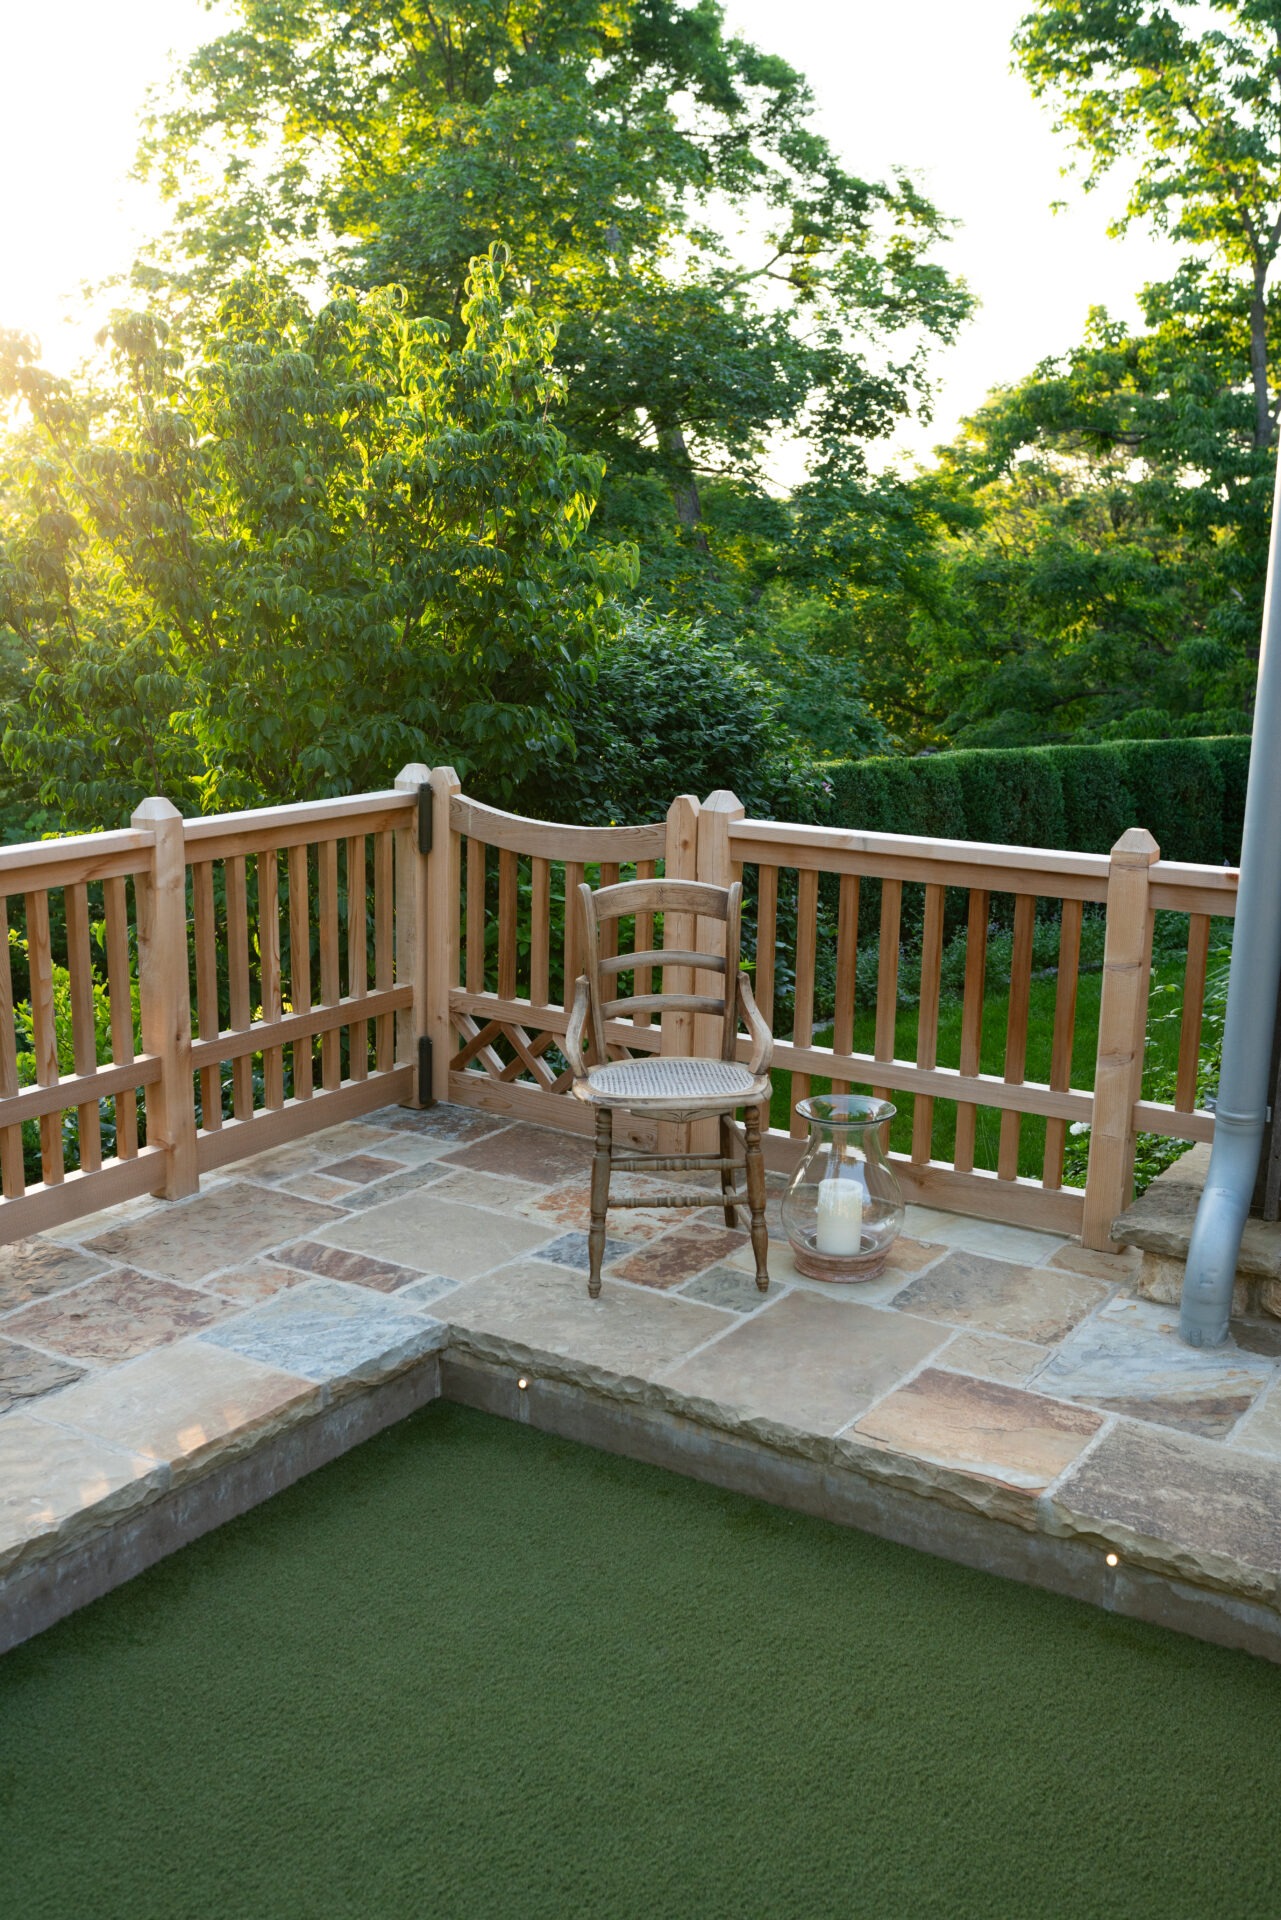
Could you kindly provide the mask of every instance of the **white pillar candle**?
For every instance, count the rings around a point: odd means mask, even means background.
[[[831,1255],[852,1255],[860,1252],[863,1204],[863,1186],[857,1178],[843,1178],[828,1176],[819,1183],[817,1193],[816,1248],[819,1253]]]

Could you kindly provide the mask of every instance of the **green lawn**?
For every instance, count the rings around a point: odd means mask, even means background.
[[[437,1403],[0,1661],[0,1776],[5,1782],[0,1911],[16,1920],[821,1920],[1270,1920],[1281,1908],[1281,1866],[1268,1813],[1281,1792],[1281,1676],[1276,1667],[466,1410]]]
[[[1086,1090],[1093,1087],[1102,973],[1091,972],[1080,975],[1074,1041],[1072,1085]],[[1026,1079],[1049,1082],[1057,980],[1042,977],[1031,982]],[[981,1058],[983,1072],[1003,1073],[1009,995],[990,992],[985,1001]],[[1176,1067],[1179,1029],[1176,1020],[1150,1020],[1145,1082]],[[1023,1116],[1020,1131],[1019,1174],[1039,1178],[1042,1174],[1046,1122],[1038,1116]],[[944,999],[940,1009],[938,1065],[959,1067],[962,1009],[959,999]],[[978,1109],[974,1163],[981,1168],[996,1169],[1001,1114],[997,1109]],[[935,1106],[933,1158],[948,1161],[954,1156],[956,1103],[939,1100]],[[893,1150],[910,1151],[914,1097],[909,1093],[891,1093],[898,1112],[890,1130]],[[918,1015],[915,1007],[899,1009],[896,1023],[895,1057],[910,1060],[916,1055]],[[787,1129],[793,1105],[789,1072],[775,1071],[771,1126]],[[870,1004],[856,1009],[854,1050],[873,1051],[876,1008]],[[1168,984],[1181,992],[1183,965],[1171,964],[1153,969],[1153,988]],[[815,1036],[817,1045],[831,1046],[833,1034],[830,1026]],[[814,1078],[811,1092],[829,1092],[829,1080]],[[870,1082],[855,1089],[870,1092]]]

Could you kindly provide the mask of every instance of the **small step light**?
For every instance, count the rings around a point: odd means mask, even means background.
[[[1114,1569],[1119,1563],[1119,1556],[1113,1552],[1109,1552],[1105,1557],[1107,1566]]]
[[[528,1382],[527,1378],[522,1376],[518,1380],[517,1384],[519,1390],[524,1391],[528,1388]]]

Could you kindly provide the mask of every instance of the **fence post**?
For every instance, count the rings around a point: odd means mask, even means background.
[[[182,816],[169,800],[155,796],[142,802],[131,816],[131,827],[152,834],[153,845],[150,871],[136,875],[140,1017],[143,1050],[161,1059],[161,1077],[146,1090],[147,1144],[164,1149],[163,1172],[152,1194],[172,1200],[198,1192],[195,1101],[191,1057],[190,989],[187,938],[185,840]]]
[[[1150,867],[1161,855],[1156,842],[1145,829],[1131,828],[1112,848],[1107,892],[1105,950],[1082,1238],[1084,1247],[1113,1252],[1112,1222],[1126,1208],[1132,1193],[1135,1155],[1134,1106],[1141,1096],[1154,921],[1150,889]]]
[[[396,1064],[413,1066],[414,1071],[411,1094],[402,1104],[415,1108],[426,1104],[420,1068],[420,1041],[427,1036],[427,857],[419,851],[419,807],[408,810],[403,825],[395,830],[395,984],[410,984],[413,996],[410,1006],[397,1013]],[[395,790],[416,795],[430,780],[430,770],[422,763],[408,763],[395,778]]]
[[[433,819],[432,844],[426,865],[427,903],[426,1033],[432,1046],[431,1099],[448,1100],[450,1060],[455,1049],[449,1001],[450,991],[459,984],[459,937],[461,902],[460,835],[451,827],[451,800],[462,788],[454,768],[444,766],[431,771]]]
[[[689,880],[697,879],[699,803],[693,795],[680,795],[671,804],[667,812],[664,863],[665,876],[670,879]],[[694,1015],[684,1012],[665,1012],[661,1017],[661,1054],[672,1056],[693,1052]],[[669,914],[664,915],[663,947],[690,949],[694,942],[695,923],[692,916]],[[688,1150],[688,1123],[661,1121],[658,1127],[658,1151],[677,1154]],[[693,971],[685,968],[662,969],[663,991],[693,992]]]
[[[730,823],[744,818],[745,807],[730,790],[715,790],[701,805],[697,825],[697,880],[727,889],[741,874],[741,864],[732,861],[729,834]],[[693,1048],[698,1056],[719,1058],[723,1037],[723,1021],[716,1015],[696,1015]],[[725,927],[720,921],[699,920],[695,945],[699,951],[725,955]],[[714,996],[735,991],[735,983],[726,976],[700,971],[695,978],[694,992]],[[696,1121],[692,1130],[693,1151],[717,1151],[720,1140],[716,1121]]]

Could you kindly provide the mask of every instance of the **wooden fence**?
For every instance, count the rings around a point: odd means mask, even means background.
[[[1193,1140],[1212,1137],[1213,1115],[1195,1105],[1211,918],[1234,913],[1236,872],[1164,862],[1146,832],[1126,833],[1110,857],[918,839],[746,819],[733,794],[678,798],[657,826],[590,828],[521,819],[466,798],[452,770],[411,766],[386,793],[186,821],[163,799],[144,802],[126,831],[0,849],[0,1243],[149,1192],[175,1198],[197,1190],[200,1173],[385,1104],[441,1098],[577,1132],[588,1126],[560,1050],[579,961],[575,886],[656,875],[747,883],[746,956],[766,1018],[778,1019],[776,1062],[795,1104],[816,1080],[913,1097],[910,1151],[893,1156],[909,1199],[1073,1234],[1102,1249],[1132,1187],[1136,1130]],[[1141,1097],[1155,912],[1188,918],[1176,1099],[1162,1106]],[[1073,1085],[1083,914],[1091,907],[1107,916],[1092,1088]],[[1049,914],[1058,928],[1049,1080],[1026,1077],[1034,936]],[[982,1071],[989,932],[999,902],[1011,935],[1002,1069]],[[690,1015],[612,1023],[606,1038],[613,1053],[682,1052],[703,1042]],[[965,973],[957,1061],[939,1062],[941,976],[947,926],[965,928]],[[918,969],[913,1057],[895,1050],[905,951]],[[1064,1184],[1064,1147],[1073,1124],[1091,1128],[1085,1189]],[[1046,1121],[1040,1177],[1019,1174],[1020,1131],[1028,1115]],[[636,949],[692,944],[688,928],[621,923]],[[995,1168],[975,1167],[978,1118],[1000,1116]],[[774,1165],[794,1164],[799,1121],[768,1135]],[[943,1104],[955,1112],[951,1159],[934,1157]],[[876,953],[869,1008],[860,1008],[860,945]],[[830,1015],[831,1044],[815,1040],[818,997]],[[653,1129],[635,1125],[632,1140],[655,1145]],[[871,1044],[854,1048],[860,1022]]]

